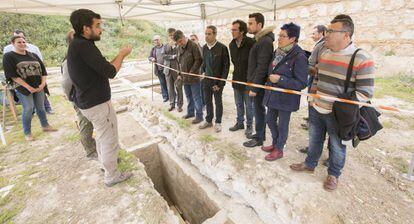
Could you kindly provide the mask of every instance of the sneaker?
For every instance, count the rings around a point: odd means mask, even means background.
[[[222,131],[222,127],[220,123],[216,123],[215,126],[215,132],[217,132],[217,133]]]
[[[25,136],[25,140],[28,141],[34,141],[34,139],[32,135],[30,134],[26,135]]]
[[[194,115],[191,115],[187,114],[182,117],[184,119],[188,119],[194,117]]]
[[[234,126],[229,128],[229,131],[235,131],[239,130],[244,129],[244,125],[245,124],[241,123],[242,124],[236,123]]]
[[[129,172],[122,172],[120,175],[120,176],[109,182],[105,182],[105,184],[107,187],[111,187],[117,184],[127,180],[131,177],[133,176],[133,174]]]
[[[192,120],[192,124],[197,124],[202,122],[204,120],[200,118],[194,118],[196,119]]]
[[[335,176],[329,175],[328,174],[327,178],[324,183],[324,189],[328,191],[334,191],[337,187],[338,183],[338,179]]]
[[[52,127],[53,126],[48,125],[48,126],[42,128],[44,132],[53,132],[57,131],[57,129]]]
[[[199,129],[205,129],[206,128],[211,127],[214,125],[210,122],[205,121],[204,123],[199,126]]]

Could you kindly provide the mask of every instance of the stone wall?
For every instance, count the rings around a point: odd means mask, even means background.
[[[265,13],[266,21],[264,26],[274,25],[278,27],[285,23],[292,22],[296,23],[302,27],[300,45],[307,50],[311,50],[314,44],[310,37],[314,26],[320,24],[328,25],[334,16],[341,13],[350,15],[354,19],[355,27],[354,42],[360,47],[368,51],[374,56],[379,76],[398,74],[414,75],[414,67],[408,62],[414,62],[414,0],[347,0],[343,1],[329,0],[319,0],[315,1],[306,1],[300,5],[293,5],[288,8],[277,10],[276,15],[276,21],[273,20],[273,13]],[[231,22],[237,19],[241,19],[247,22],[247,14],[244,18],[225,18],[206,21],[206,25],[216,25],[218,28],[218,39],[227,45],[231,40],[231,36],[230,32]],[[169,26],[177,25],[183,29],[186,33],[197,33],[204,40],[204,32],[202,22],[198,21],[191,22],[169,23]],[[276,35],[279,31],[278,28],[275,31]]]

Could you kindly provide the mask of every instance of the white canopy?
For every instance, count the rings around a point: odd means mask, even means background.
[[[87,8],[99,13],[102,17],[107,18],[140,19],[145,19],[158,21],[187,20],[213,19],[220,18],[225,18],[248,14],[254,12],[272,12],[275,10],[301,2],[301,0],[0,0],[0,11],[7,12],[52,15],[69,15],[73,11],[80,8]]]

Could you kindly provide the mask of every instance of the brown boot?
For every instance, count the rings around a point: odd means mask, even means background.
[[[290,165],[290,168],[295,171],[301,172],[305,172],[312,173],[314,172],[314,169],[310,168],[305,165],[305,163],[297,163],[299,164],[294,164]]]
[[[324,183],[324,189],[328,191],[334,191],[337,187],[338,183],[338,179],[335,176],[329,175],[328,174],[327,178]]]
[[[48,125],[50,126],[43,127],[43,131],[46,132],[53,132],[57,131],[57,129],[52,127],[53,126]]]

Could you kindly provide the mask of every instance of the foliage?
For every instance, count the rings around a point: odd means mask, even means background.
[[[28,42],[34,44],[39,47],[43,56],[46,66],[50,67],[59,66],[65,56],[67,47],[65,40],[67,32],[72,29],[68,16],[47,16],[23,14],[5,13],[0,13],[0,45],[1,61],[3,54],[3,48],[9,44],[12,34],[15,29],[19,29],[24,31]],[[104,19],[104,31],[102,35],[101,40],[97,42],[97,46],[108,60],[112,60],[116,55],[120,47],[124,44],[129,44],[133,46],[133,52],[128,59],[143,59],[147,57],[152,46],[152,36],[159,33],[166,41],[166,37],[164,29],[151,22],[143,20],[130,20],[124,21],[124,27],[118,19]],[[2,63],[0,63],[0,70],[2,70]]]

